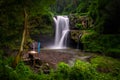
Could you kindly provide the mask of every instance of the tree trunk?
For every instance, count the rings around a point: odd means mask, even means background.
[[[27,33],[27,24],[28,18],[27,20],[28,16],[27,18],[27,13],[25,9],[24,10],[24,28],[22,36],[22,39],[19,51],[15,58],[14,62],[13,63],[13,67],[17,67],[16,66],[21,59],[21,58],[23,51],[24,45],[26,41]]]

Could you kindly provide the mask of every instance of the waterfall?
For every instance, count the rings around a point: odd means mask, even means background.
[[[81,32],[78,37],[77,49],[81,48],[80,47],[80,41],[82,34]]]
[[[80,40],[82,36],[82,33],[80,33],[78,37],[77,49],[81,49],[79,50],[83,51],[83,44]]]
[[[53,17],[55,24],[55,41],[54,48],[59,49],[61,49],[66,48],[67,44],[67,39],[69,31],[69,20],[68,16],[56,16],[58,17]]]

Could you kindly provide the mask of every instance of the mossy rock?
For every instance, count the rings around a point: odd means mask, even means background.
[[[79,36],[82,32],[83,31],[77,30],[71,30],[70,33],[71,39],[75,41],[76,42],[78,42]]]

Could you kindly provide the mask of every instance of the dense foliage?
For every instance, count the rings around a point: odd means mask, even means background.
[[[53,70],[51,69],[50,73],[46,74],[41,71],[37,73],[34,73],[29,66],[27,66],[22,62],[21,62],[17,65],[15,69],[9,66],[12,64],[10,64],[12,60],[12,58],[9,58],[3,61],[2,62],[0,57],[0,65],[3,65],[1,66],[0,67],[0,78],[3,80],[119,80],[120,76],[120,65],[119,61],[109,57],[105,57],[97,56],[95,57],[94,58],[90,60],[90,63],[78,60],[77,59],[73,66],[69,66],[68,64],[64,63],[63,62],[59,63],[58,68],[55,70]]]
[[[0,46],[1,50],[4,50],[6,53],[6,49],[9,50],[16,48],[18,48],[14,46],[18,46],[19,48],[21,40],[24,27],[24,11],[26,11],[27,17],[27,23],[26,23],[28,27],[28,31],[30,34],[30,30],[37,26],[39,28],[45,27],[50,25],[51,24],[49,20],[50,20],[48,16],[52,15],[50,13],[49,5],[50,6],[53,2],[54,4],[54,0],[49,1],[45,0],[38,0],[34,1],[30,0],[8,0],[10,1],[5,0],[1,0],[0,3],[0,24],[1,22],[0,27],[0,40],[1,38],[0,43],[1,43]],[[45,22],[42,21],[43,17],[48,17],[43,19],[47,19],[43,21]],[[36,23],[32,23],[34,19],[34,22],[36,19]],[[39,21],[37,24],[37,20]],[[34,26],[32,25],[35,24]]]
[[[79,28],[80,29],[85,30],[82,32],[86,32],[82,34],[81,42],[83,43],[84,49],[85,51],[101,53],[105,55],[108,55],[114,57],[120,57],[120,26],[119,22],[120,16],[120,0],[56,0],[56,2],[54,5],[55,0],[6,0],[0,0],[0,79],[5,80],[81,80],[119,80],[120,76],[120,62],[112,58],[98,56],[90,60],[90,62],[76,61],[73,66],[69,66],[69,65],[64,63],[60,63],[55,71],[51,70],[49,74],[44,74],[43,72],[39,72],[38,74],[33,72],[29,66],[27,66],[22,62],[18,63],[15,68],[11,68],[12,64],[14,58],[13,58],[8,55],[16,55],[16,52],[20,51],[19,50],[20,44],[22,40],[22,34],[25,27],[26,25],[27,27],[26,32],[27,37],[26,37],[29,41],[30,36],[33,35],[31,36],[38,34],[49,34],[51,35],[53,33],[52,28],[52,16],[60,14],[75,15],[78,20],[82,17],[87,17],[88,23],[90,23],[85,29],[82,24],[82,20],[79,22],[74,21],[74,26]],[[26,48],[24,43],[23,47]],[[26,17],[25,15],[26,12]]]
[[[98,32],[109,34],[116,34],[120,33],[119,29],[120,30],[119,26],[120,28],[120,25],[118,21],[119,21],[120,16],[119,12],[120,14],[120,1],[118,0],[113,0],[115,1],[109,0],[104,0],[106,1],[102,0],[93,0],[93,1],[89,8],[89,12],[90,18],[91,16],[94,21],[94,23],[96,27],[95,27]]]
[[[71,14],[82,13],[86,13],[88,10],[88,8],[92,0],[56,0],[56,5],[55,3],[52,7],[53,12],[56,14],[67,14],[65,15]]]
[[[119,46],[120,42],[119,39],[120,41],[120,35],[119,34],[117,35],[111,34],[113,35],[109,34],[101,34],[101,35],[92,30],[87,30],[86,32],[90,33],[88,34],[85,33],[82,37],[81,39],[84,44],[84,49],[87,51],[96,52],[101,53],[105,55],[109,55],[110,56],[119,58],[120,56],[120,44]]]

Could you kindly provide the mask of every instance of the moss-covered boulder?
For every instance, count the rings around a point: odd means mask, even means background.
[[[79,39],[79,35],[83,32],[79,30],[71,30],[70,32],[70,36],[72,37],[69,37],[77,43]]]
[[[84,16],[72,14],[70,16],[69,14],[70,24],[70,28],[73,30],[80,30],[78,29],[82,30],[87,29],[92,27],[92,19],[87,16]]]

